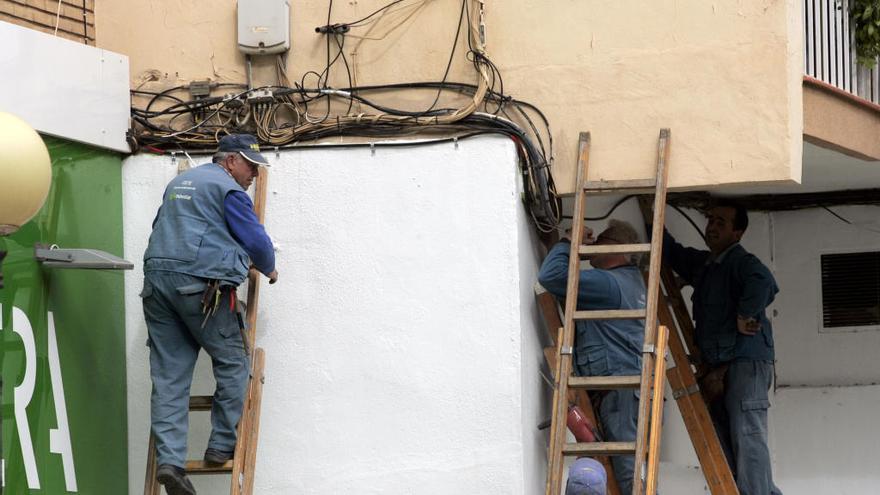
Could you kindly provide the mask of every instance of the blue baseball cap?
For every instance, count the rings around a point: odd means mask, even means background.
[[[258,141],[253,135],[247,134],[231,134],[220,138],[218,152],[237,152],[244,158],[250,162],[260,166],[269,166],[269,162],[260,152]]]
[[[568,479],[566,486],[565,495],[605,495],[607,487],[607,475],[604,468],[601,463],[594,459],[584,457],[576,460],[570,465]]]

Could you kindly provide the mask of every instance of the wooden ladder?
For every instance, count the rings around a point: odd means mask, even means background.
[[[562,335],[557,346],[554,395],[552,412],[546,495],[560,495],[564,456],[591,456],[634,455],[636,460],[633,481],[633,495],[652,494],[656,492],[664,385],[666,344],[668,335],[667,327],[657,325],[662,241],[668,171],[666,161],[669,151],[669,129],[661,129],[655,178],[647,180],[611,181],[587,181],[589,160],[590,134],[580,133],[577,178],[572,231],[572,238]],[[645,327],[641,374],[633,376],[614,376],[578,377],[572,376],[572,354],[576,320],[644,319]],[[577,299],[581,254],[609,254],[650,253],[646,308],[635,310],[577,310]],[[634,389],[640,390],[637,436],[634,442],[566,443],[566,422],[570,389],[595,390]],[[586,208],[586,192],[608,192],[621,193],[630,190],[654,189],[654,210],[652,244],[581,246]]]
[[[264,381],[265,357],[265,349],[253,347],[256,341],[256,322],[259,299],[260,275],[253,267],[248,276],[247,313],[247,346],[253,350],[251,357],[251,370],[242,415],[237,428],[237,441],[233,459],[221,465],[210,465],[201,460],[187,460],[185,469],[188,474],[195,475],[231,474],[230,495],[249,495],[253,493],[257,446],[259,434],[261,400]],[[151,432],[149,442],[144,495],[160,495],[160,486],[156,478],[157,467],[155,439]],[[266,197],[267,172],[264,167],[256,179],[254,210],[260,222],[264,220]],[[189,411],[211,411],[212,396],[191,396],[189,406]]]

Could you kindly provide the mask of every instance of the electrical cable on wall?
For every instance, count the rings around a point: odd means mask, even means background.
[[[878,234],[880,234],[880,230],[876,229],[863,225],[857,224],[837,213],[826,206],[820,207],[825,210],[832,215],[838,219],[846,224],[851,226],[857,229]]]
[[[602,215],[590,217],[591,216],[584,217],[583,221],[600,221],[608,218],[625,202],[630,199],[638,197],[638,195],[632,194],[624,196],[618,200]],[[693,228],[697,231],[701,238],[705,241],[705,235],[703,231],[689,215],[676,205],[670,204],[666,204],[674,209],[688,221]],[[564,215],[560,218],[571,220],[573,217],[569,215]]]
[[[210,151],[224,134],[236,132],[250,132],[257,135],[262,144],[282,149],[296,144],[334,137],[388,138],[417,135],[428,138],[460,138],[488,134],[507,135],[516,145],[525,190],[523,200],[537,227],[543,231],[555,230],[561,217],[560,203],[550,171],[553,154],[553,143],[547,117],[536,107],[505,94],[501,73],[485,53],[485,26],[483,22],[483,3],[475,0],[462,0],[449,58],[440,81],[364,86],[355,85],[356,75],[345,53],[345,40],[353,30],[374,27],[396,13],[408,19],[429,0],[396,0],[357,21],[332,24],[332,1],[328,3],[327,25],[316,28],[317,33],[326,37],[325,68],[307,71],[291,86],[286,74],[286,60],[280,55],[274,60],[278,85],[254,87],[244,84],[200,82],[208,86],[207,94],[187,99],[183,96],[187,91],[194,95],[193,84],[173,87],[159,92],[132,90],[133,101],[146,102],[141,105],[132,104],[132,149],[142,146],[154,151],[187,149],[195,151]],[[421,111],[400,109],[375,101],[375,95],[427,92],[433,93]],[[465,57],[475,71],[476,84],[448,81],[463,29],[467,47]],[[344,67],[348,88],[332,88],[329,84],[331,70],[339,64]],[[466,98],[464,104],[456,108],[443,108],[438,105],[444,95]],[[210,95],[226,89],[239,90],[222,96]],[[341,104],[344,111],[334,112],[334,103]]]

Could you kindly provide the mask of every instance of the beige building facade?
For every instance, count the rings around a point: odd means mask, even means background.
[[[801,172],[802,118],[802,41],[799,0],[701,1],[578,1],[488,0],[484,5],[486,52],[502,73],[505,93],[538,106],[548,117],[553,133],[553,171],[560,193],[572,192],[578,133],[590,130],[593,140],[590,179],[647,178],[653,169],[659,128],[670,127],[673,135],[671,185],[681,188],[704,188],[722,184],[799,181]],[[246,82],[245,58],[236,48],[236,4],[203,1],[191,2],[103,2],[96,7],[98,46],[130,56],[132,87],[162,89],[205,79],[222,82]],[[367,28],[353,27],[342,48],[351,64],[353,81],[358,85],[442,80],[462,4],[449,0],[404,1]],[[314,28],[328,23],[328,1],[291,1],[291,49],[286,67],[289,80],[315,85],[315,76],[302,78],[307,71],[321,72],[326,64],[327,39]],[[335,1],[329,15],[330,24],[356,21],[386,4],[385,0]],[[460,45],[452,64],[448,80],[473,83],[476,77]],[[273,57],[254,57],[254,84],[276,84]],[[434,95],[425,93],[420,100],[388,93],[383,101],[417,109],[427,107]],[[331,87],[348,87],[347,71],[335,64],[328,79]],[[330,46],[331,57],[336,55],[337,45]]]

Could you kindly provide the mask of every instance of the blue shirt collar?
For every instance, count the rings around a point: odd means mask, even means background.
[[[710,255],[706,262],[706,265],[711,264],[709,263],[721,264],[729,253],[732,250],[739,245],[739,242],[734,242],[720,254],[716,256]]]

